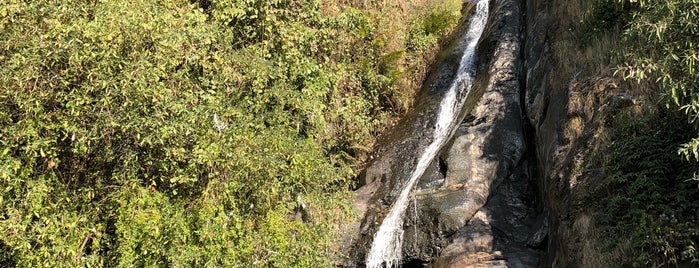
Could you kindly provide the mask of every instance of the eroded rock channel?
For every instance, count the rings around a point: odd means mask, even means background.
[[[523,4],[513,0],[491,0],[488,22],[477,49],[476,80],[472,88],[464,97],[466,101],[457,119],[458,124],[451,137],[431,163],[410,193],[410,203],[403,218],[402,267],[537,267],[544,253],[546,226],[543,206],[536,188],[532,146],[528,142],[527,121],[523,114],[522,101],[525,77],[522,68]],[[377,157],[368,167],[362,177],[362,186],[357,191],[356,207],[362,215],[361,222],[354,223],[353,238],[348,242],[350,255],[342,267],[363,267],[374,236],[414,169],[421,152],[430,144],[440,103],[456,74],[459,62],[464,52],[464,42],[457,37],[428,79],[414,109],[393,131],[376,153]],[[464,26],[460,31],[463,35],[469,30]]]

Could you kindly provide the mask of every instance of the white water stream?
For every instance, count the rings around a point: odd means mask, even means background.
[[[409,195],[415,183],[423,174],[451,134],[458,116],[465,101],[467,94],[456,94],[470,90],[474,80],[475,70],[475,55],[477,44],[483,32],[487,21],[489,8],[489,0],[478,0],[475,14],[471,19],[465,41],[467,45],[458,70],[456,79],[452,83],[449,90],[440,104],[439,112],[435,129],[433,142],[428,146],[420,157],[414,171],[387,216],[383,221],[374,237],[371,248],[367,256],[366,263],[367,268],[396,267],[400,266],[402,259],[403,236],[404,232],[402,228],[406,209],[409,204]],[[462,96],[460,100],[456,98]]]

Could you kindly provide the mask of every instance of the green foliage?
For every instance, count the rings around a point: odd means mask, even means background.
[[[581,47],[586,47],[597,38],[610,31],[617,28],[624,27],[626,23],[628,23],[631,17],[631,13],[634,9],[636,5],[629,2],[621,2],[618,0],[599,0],[591,6],[589,13],[586,13],[576,29],[577,44]]]
[[[41,267],[107,266],[246,267],[326,267],[332,264],[335,227],[350,216],[348,191],[362,155],[367,153],[381,125],[399,113],[391,104],[397,102],[400,58],[423,53],[420,49],[409,55],[385,50],[385,40],[402,36],[379,36],[377,23],[366,10],[346,9],[335,17],[321,12],[322,1],[266,1],[234,0],[210,1],[162,0],[116,1],[8,1],[0,6],[0,136],[0,252],[0,266]],[[435,26],[443,34],[455,21]]]
[[[430,9],[427,14],[419,19],[412,22],[410,26],[408,36],[407,49],[411,51],[418,51],[427,49],[436,43],[440,36],[444,34],[459,18],[458,13],[454,11],[455,8],[447,9],[443,8]]]
[[[672,265],[686,265],[699,262],[695,248],[699,239],[699,218],[699,188],[684,182],[699,170],[694,163],[684,161],[676,155],[675,146],[691,137],[690,127],[678,128],[684,119],[673,112],[663,111],[642,119],[636,118],[626,111],[616,116],[613,123],[614,135],[607,162],[608,179],[602,187],[607,191],[594,201],[599,208],[596,220],[599,236],[603,238],[607,248],[613,249],[630,242],[631,248],[627,250],[625,258],[618,261],[620,266],[649,267],[666,267]]]
[[[632,18],[624,34],[625,43],[628,48],[625,56],[627,63],[618,70],[627,79],[657,83],[667,96],[668,103],[678,107],[685,112],[690,123],[697,123],[699,118],[699,89],[697,83],[699,76],[697,69],[699,62],[699,23],[696,18],[699,13],[699,4],[694,0],[672,0],[649,3],[632,1],[637,5],[637,9],[633,13]],[[691,142],[685,143],[679,152],[688,159],[699,159],[699,140],[695,138]]]

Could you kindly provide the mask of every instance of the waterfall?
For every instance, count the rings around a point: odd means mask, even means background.
[[[441,102],[436,123],[433,142],[428,146],[420,157],[416,166],[411,176],[376,233],[366,260],[367,268],[397,267],[402,263],[403,229],[403,220],[409,201],[409,195],[415,183],[422,175],[451,134],[456,120],[465,101],[466,92],[471,88],[475,74],[475,53],[478,42],[483,32],[488,16],[489,0],[479,0],[476,6],[476,13],[470,20],[469,29],[465,39],[466,47],[455,79]]]

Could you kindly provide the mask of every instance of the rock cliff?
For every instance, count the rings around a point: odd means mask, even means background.
[[[566,36],[560,13],[553,15],[555,5],[563,5],[553,0],[492,0],[489,23],[479,46],[478,81],[469,94],[458,128],[452,139],[422,178],[412,194],[413,202],[405,220],[405,240],[403,252],[406,266],[457,267],[589,267],[605,265],[593,257],[599,249],[591,232],[591,211],[583,205],[594,191],[595,182],[604,176],[601,163],[595,160],[605,139],[598,134],[610,112],[633,103],[631,98],[618,92],[614,80],[598,75],[591,75],[583,69],[572,74],[564,55],[558,48]],[[377,158],[363,174],[363,186],[357,192],[357,205],[364,221],[355,224],[358,235],[353,241],[353,254],[345,266],[360,266],[373,234],[413,165],[410,155],[426,144],[430,133],[424,129],[430,125],[439,94],[432,92],[396,130],[399,135],[393,135],[377,153]],[[432,91],[450,80],[458,53],[451,52],[425,84]]]

